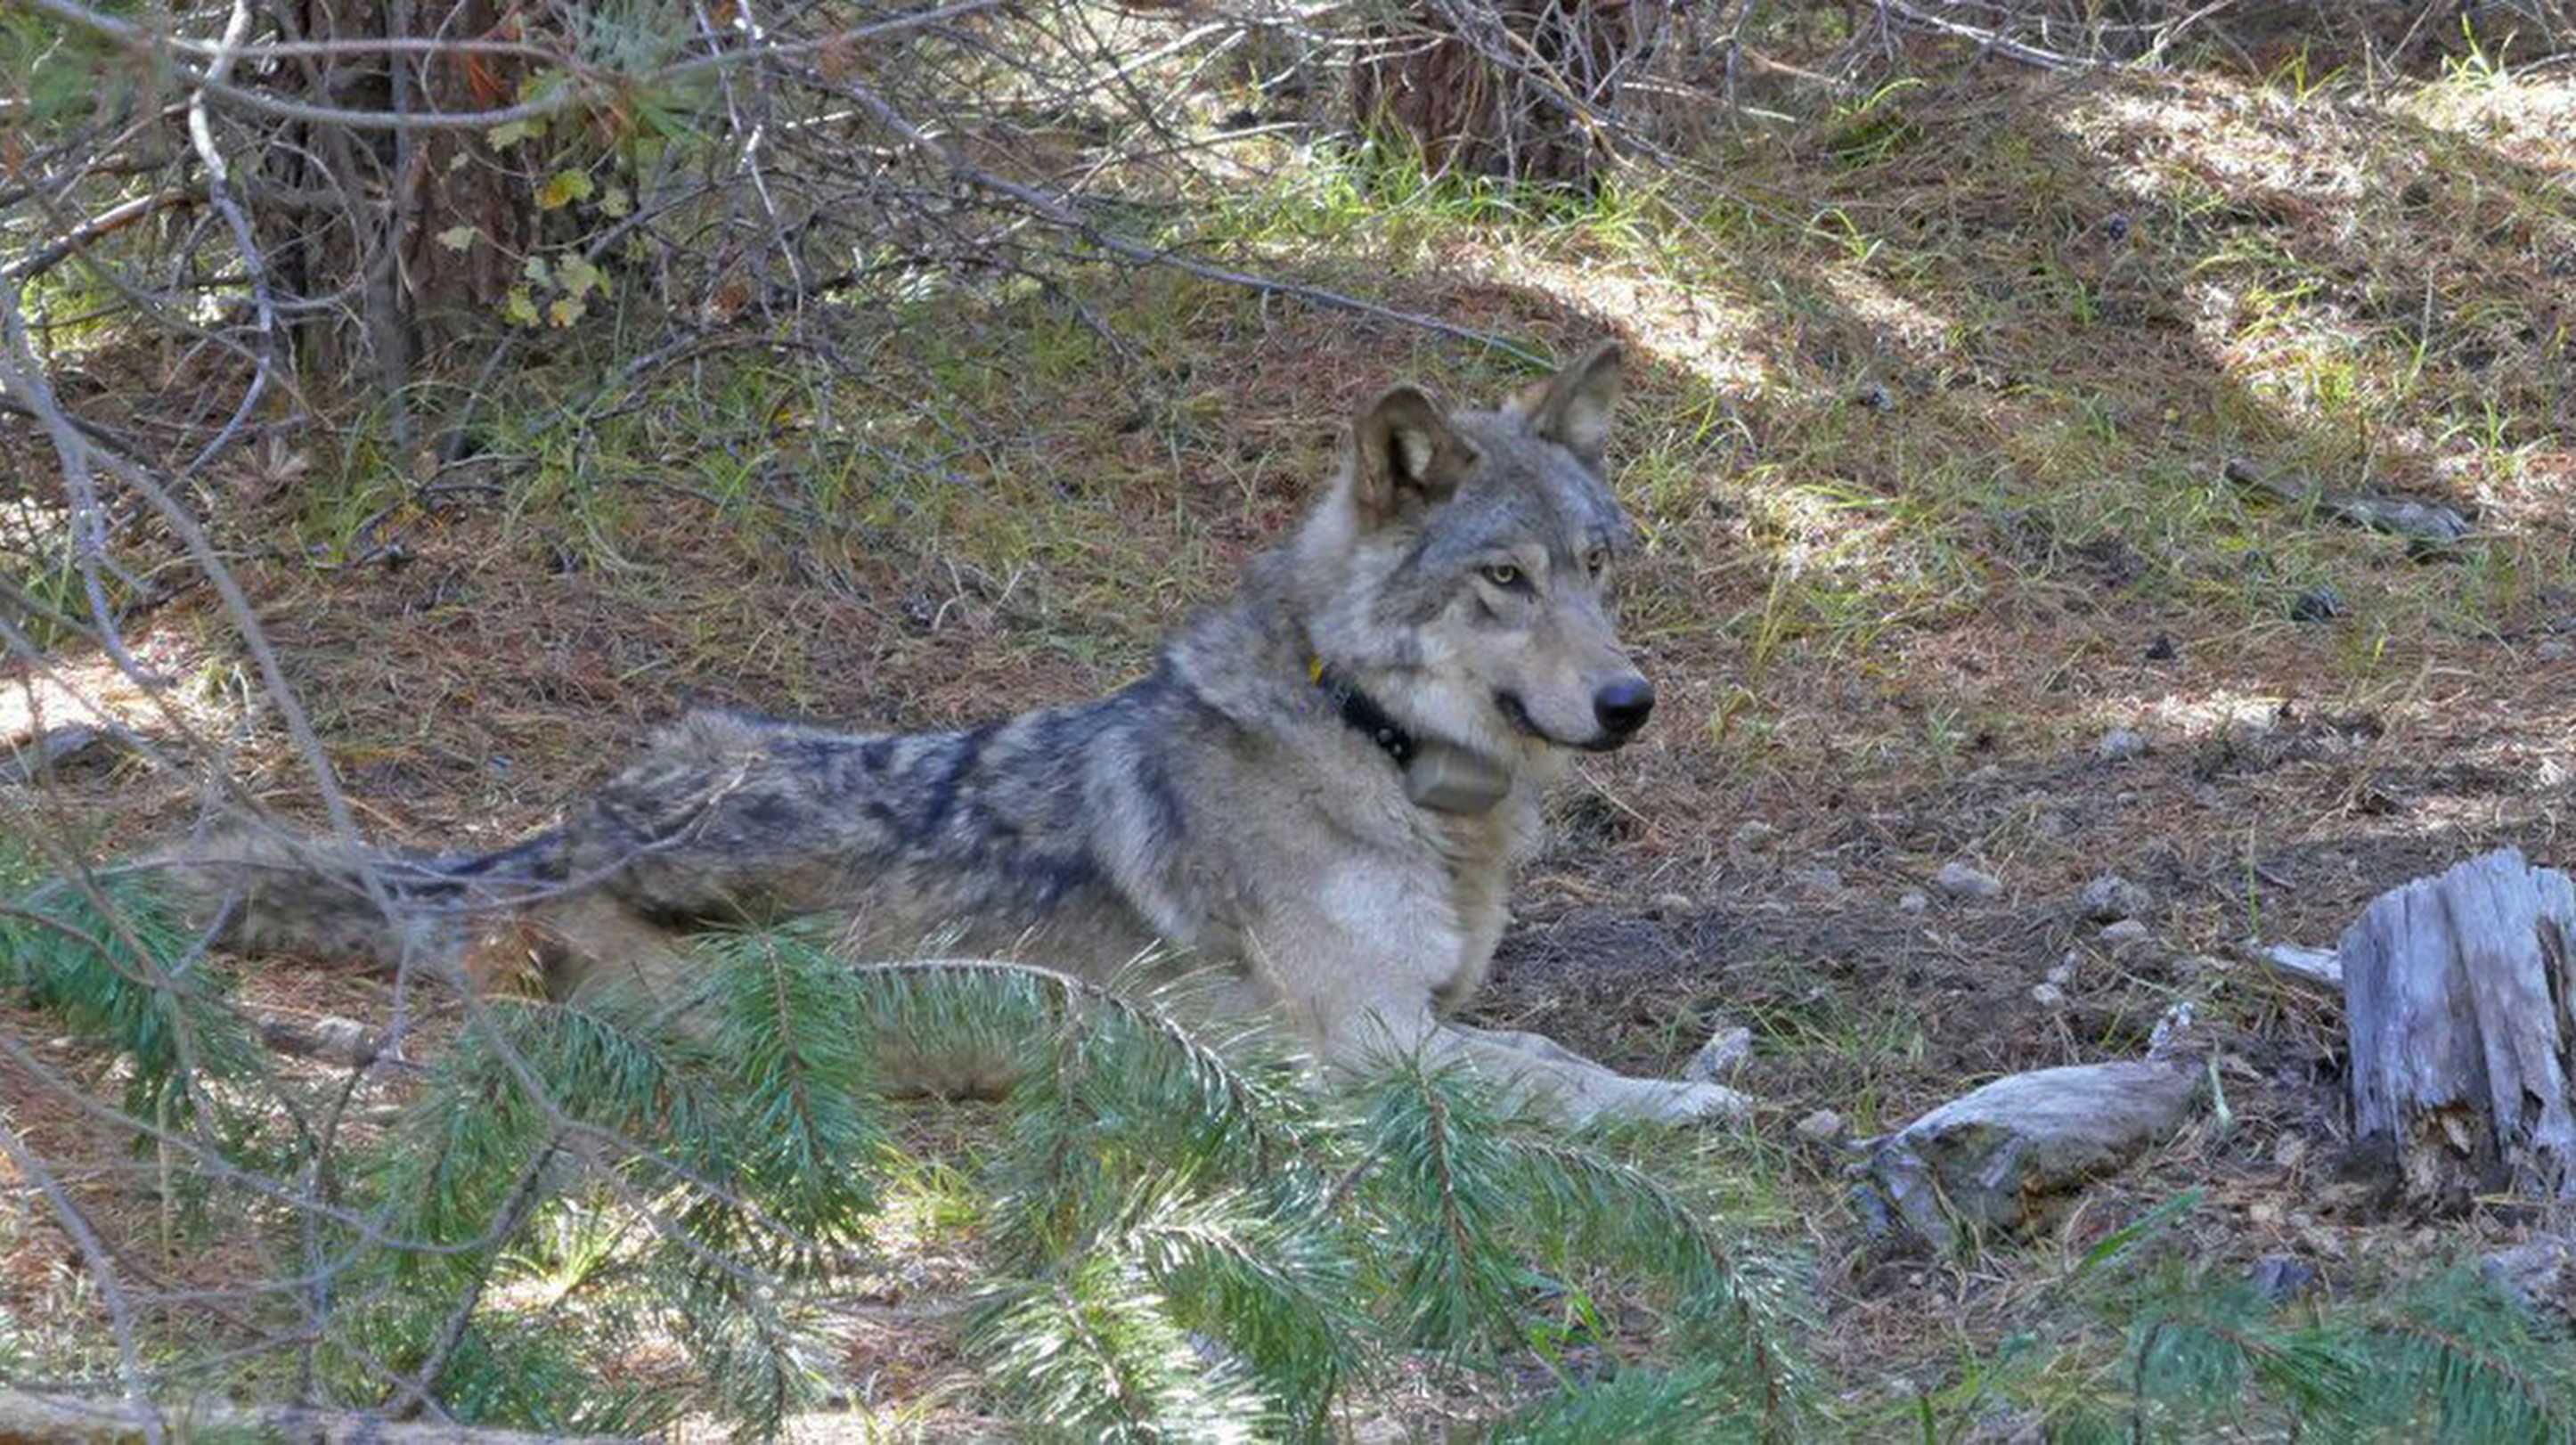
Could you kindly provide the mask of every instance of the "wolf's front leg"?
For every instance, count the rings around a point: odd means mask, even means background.
[[[1539,1034],[1523,1031],[1489,1030],[1446,1020],[1439,1027],[1463,1038],[1457,1047],[1469,1057],[1484,1056],[1489,1062],[1478,1067],[1512,1067],[1494,1059],[1497,1054],[1512,1056],[1525,1069],[1533,1062],[1549,1071],[1547,1079],[1579,1078],[1585,1099],[1599,1101],[1580,1117],[1632,1118],[1668,1124],[1713,1120],[1740,1122],[1750,1114],[1752,1099],[1738,1091],[1714,1084],[1624,1075]]]
[[[1742,1116],[1747,1106],[1743,1096],[1713,1085],[1628,1077],[1536,1036],[1492,1033],[1443,1021],[1433,1002],[1458,975],[1470,942],[1445,903],[1445,878],[1410,876],[1401,868],[1352,864],[1325,871],[1318,887],[1281,901],[1245,933],[1247,961],[1293,1023],[1315,1043],[1325,1063],[1345,1072],[1368,1073],[1414,1058],[1433,1065],[1464,1064],[1502,1087],[1514,1101],[1577,1122],[1607,1117],[1670,1123]]]
[[[1369,1074],[1411,1058],[1432,1065],[1462,1064],[1501,1087],[1508,1102],[1577,1125],[1606,1118],[1666,1124],[1740,1120],[1750,1111],[1748,1098],[1718,1085],[1622,1075],[1536,1035],[1495,1033],[1436,1019],[1426,1001],[1396,1015],[1379,1008],[1345,1017],[1323,1034],[1325,1062],[1348,1073]]]

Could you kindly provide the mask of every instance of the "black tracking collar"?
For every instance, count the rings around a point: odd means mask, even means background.
[[[1370,740],[1402,768],[1410,763],[1416,751],[1415,737],[1363,692],[1327,670],[1319,657],[1309,660],[1310,679],[1335,705],[1344,723]]]

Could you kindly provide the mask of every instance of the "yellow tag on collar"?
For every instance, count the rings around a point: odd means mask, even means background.
[[[1310,655],[1308,670],[1310,682],[1315,684],[1320,685],[1325,666],[1319,655]]]

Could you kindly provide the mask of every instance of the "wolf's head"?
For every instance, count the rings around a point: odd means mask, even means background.
[[[1617,345],[1604,343],[1569,368],[1487,410],[1445,409],[1419,387],[1398,386],[1377,397],[1353,423],[1340,472],[1290,548],[1310,640],[1318,658],[1414,731],[1502,760],[1555,748],[1614,749],[1635,734],[1652,708],[1654,691],[1620,646],[1608,607],[1618,561],[1633,547],[1632,527],[1601,474],[1604,448],[1621,378]]]

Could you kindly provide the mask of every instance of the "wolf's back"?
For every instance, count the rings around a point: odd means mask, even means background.
[[[368,960],[384,967],[455,960],[476,935],[514,911],[517,903],[564,878],[562,834],[551,830],[497,852],[475,855],[425,854],[268,831],[234,831],[158,859],[199,929],[212,929],[215,941],[238,952],[282,952]]]

